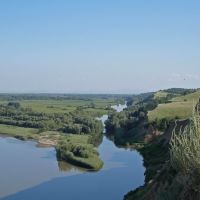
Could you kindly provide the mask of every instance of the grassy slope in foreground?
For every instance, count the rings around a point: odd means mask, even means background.
[[[192,93],[187,95],[174,98],[171,101],[171,103],[161,104],[159,104],[157,108],[152,111],[151,110],[148,114],[148,117],[150,122],[154,121],[157,119],[164,119],[162,118],[172,119],[176,118],[176,117],[180,119],[186,119],[191,116],[194,104],[198,100],[200,95],[200,91],[196,91],[198,92]]]

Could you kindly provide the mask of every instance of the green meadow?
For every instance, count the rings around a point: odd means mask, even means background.
[[[34,139],[38,138],[38,129],[32,128],[19,127],[15,126],[9,125],[0,124],[0,134],[3,135],[7,135],[21,139],[25,140],[28,139]]]
[[[148,116],[150,122],[154,121],[154,120],[158,119],[158,120],[163,118],[172,119],[177,118],[182,119],[186,119],[190,117],[191,117],[192,113],[193,107],[196,103],[198,100],[200,96],[200,91],[199,91],[186,95],[179,96],[171,99],[169,103],[159,104],[157,108],[152,111],[149,111]]]
[[[106,113],[105,109],[110,105],[113,105],[115,100],[113,99],[105,99],[98,100],[100,99],[96,99],[92,100],[24,100],[20,101],[21,106],[25,108],[30,108],[35,112],[41,112],[49,114],[50,113],[64,113],[71,112],[77,109],[77,107],[81,107],[86,111],[91,112]]]
[[[169,93],[164,91],[159,91],[154,94],[154,99],[157,99],[166,98]]]

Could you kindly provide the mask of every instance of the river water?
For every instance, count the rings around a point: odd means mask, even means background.
[[[46,199],[51,200],[122,200],[124,195],[131,190],[143,185],[145,168],[143,166],[143,160],[140,154],[136,151],[116,147],[113,142],[104,137],[102,142],[98,149],[102,160],[104,161],[104,167],[98,172],[88,172],[81,169],[65,163],[58,163],[56,159],[56,153],[54,148],[38,148],[35,142],[20,141],[13,138],[6,137],[4,138],[0,138],[0,157],[1,161],[0,168],[0,196],[1,200],[42,200]],[[123,110],[126,107],[123,105],[119,105],[114,108],[119,112]],[[101,119],[103,123],[108,118],[105,114]]]

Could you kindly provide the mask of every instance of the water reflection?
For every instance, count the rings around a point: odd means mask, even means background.
[[[141,156],[135,151],[131,152],[132,151],[117,148],[114,144],[105,137],[104,136],[103,143],[100,145],[99,150],[100,154],[105,163],[104,167],[101,171],[92,173],[81,173],[77,175],[73,176],[54,178],[47,182],[38,185],[2,199],[3,200],[41,200],[45,199],[52,200],[57,200],[55,199],[64,200],[68,199],[71,200],[84,200],[82,199],[91,200],[122,200],[124,195],[129,191],[140,186],[144,183],[144,169]],[[62,169],[69,170],[67,173],[72,170],[71,166],[61,165],[64,163],[59,163]],[[32,175],[37,176],[36,172]]]
[[[77,167],[66,162],[60,161],[58,161],[58,165],[60,173],[61,172],[68,172],[73,170],[74,171],[83,172],[87,172],[87,170],[83,168]]]
[[[29,188],[49,180],[56,177],[69,176],[77,174],[83,171],[73,167],[65,166],[66,171],[60,170],[60,164],[59,167],[56,157],[56,153],[54,148],[40,148],[36,147],[36,143],[28,141],[22,141],[12,138],[0,138],[0,157],[1,161],[0,168],[0,197],[2,197],[19,191],[24,189]],[[63,164],[62,167],[63,170]]]

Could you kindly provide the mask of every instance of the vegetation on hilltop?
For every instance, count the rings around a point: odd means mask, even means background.
[[[194,93],[198,90],[200,89],[192,89],[178,88],[169,88],[171,89],[167,89],[163,90],[163,91],[171,94],[177,96],[177,95],[184,96],[188,94]]]
[[[159,104],[157,108],[151,111],[149,111],[148,116],[150,122],[158,121],[165,118],[165,119],[169,120],[180,119],[185,119],[189,118],[192,114],[192,109],[194,105],[194,101],[195,103],[198,99],[200,95],[200,91],[199,90],[192,93],[185,95],[175,97],[170,100],[170,103],[167,103]]]

